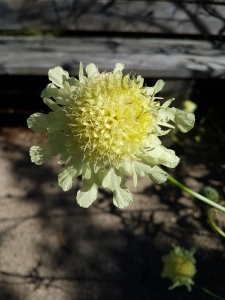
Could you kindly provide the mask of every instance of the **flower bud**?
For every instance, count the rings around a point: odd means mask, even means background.
[[[214,202],[217,203],[219,202],[219,195],[217,191],[215,191],[217,190],[209,186],[206,187],[205,186],[202,190],[202,195]]]
[[[184,285],[187,287],[188,291],[191,291],[191,286],[194,284],[193,279],[194,274],[195,275],[196,271],[194,255],[194,250],[187,250],[178,246],[173,245],[174,249],[168,254],[162,257],[162,260],[164,264],[164,268],[162,274],[160,275],[164,278],[169,278],[173,283],[169,288],[170,290],[175,288],[176,287]]]

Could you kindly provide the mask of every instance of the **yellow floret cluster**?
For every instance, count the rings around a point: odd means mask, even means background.
[[[95,163],[101,164],[103,167],[108,164],[112,167],[119,167],[120,163],[126,160],[133,162],[147,145],[148,137],[153,130],[153,125],[156,119],[154,115],[156,113],[154,107],[149,107],[149,98],[144,95],[139,83],[134,78],[132,79],[128,76],[123,77],[121,73],[116,76],[112,73],[104,73],[99,76],[92,79],[81,85],[76,97],[76,101],[66,109],[74,139],[78,141],[77,146],[84,152],[84,157]]]
[[[194,256],[194,250],[187,250],[178,246],[174,246],[174,249],[168,254],[163,257],[162,260],[164,264],[164,268],[162,273],[161,276],[167,278],[169,278],[173,283],[173,285],[169,288],[172,289],[178,286],[185,285],[189,291],[191,291],[191,287],[194,283],[193,278],[196,272],[195,261],[193,254]]]

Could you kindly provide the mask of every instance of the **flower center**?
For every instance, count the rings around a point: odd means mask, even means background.
[[[109,165],[116,167],[124,160],[128,160],[133,161],[140,152],[146,147],[147,138],[152,129],[155,122],[154,111],[154,107],[149,107],[149,98],[144,95],[143,89],[135,78],[131,79],[129,75],[123,76],[119,74],[107,73],[103,73],[96,77],[88,78],[78,89],[75,96],[74,103],[67,108],[67,114],[70,120],[71,130],[75,139],[78,140],[79,146],[82,150],[85,158],[87,157],[94,162],[98,161],[102,166]]]
[[[177,258],[176,265],[174,267],[174,273],[180,275],[178,276],[191,277],[195,274],[195,268],[192,262],[187,260],[188,259],[183,258],[179,257],[181,258]]]

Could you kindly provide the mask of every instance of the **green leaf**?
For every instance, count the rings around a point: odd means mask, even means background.
[[[37,145],[31,147],[30,150],[31,161],[38,165],[41,165],[45,163],[52,155],[51,148],[49,144],[50,143],[46,143]]]
[[[64,70],[60,67],[58,67],[60,66],[56,67],[52,69],[50,69],[48,73],[49,79],[51,81],[57,86],[59,87],[63,87],[63,84],[65,80],[69,78],[69,76],[68,72]]]
[[[28,118],[27,123],[29,128],[36,132],[43,132],[47,130],[47,119],[45,114],[39,113],[35,113]]]

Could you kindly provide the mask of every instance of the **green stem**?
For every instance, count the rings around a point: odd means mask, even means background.
[[[201,201],[202,201],[208,205],[209,205],[223,212],[225,212],[225,207],[222,206],[201,195],[199,193],[195,192],[182,184],[176,180],[176,179],[171,176],[169,176],[168,179],[171,183],[178,187],[182,190]]]
[[[225,300],[225,298],[223,298],[213,293],[207,289],[202,287],[202,290],[206,293],[215,298],[221,300]]]
[[[212,217],[210,213],[210,208],[207,208],[207,213],[208,221],[212,228],[218,233],[225,238],[225,233],[222,229],[217,226]]]

